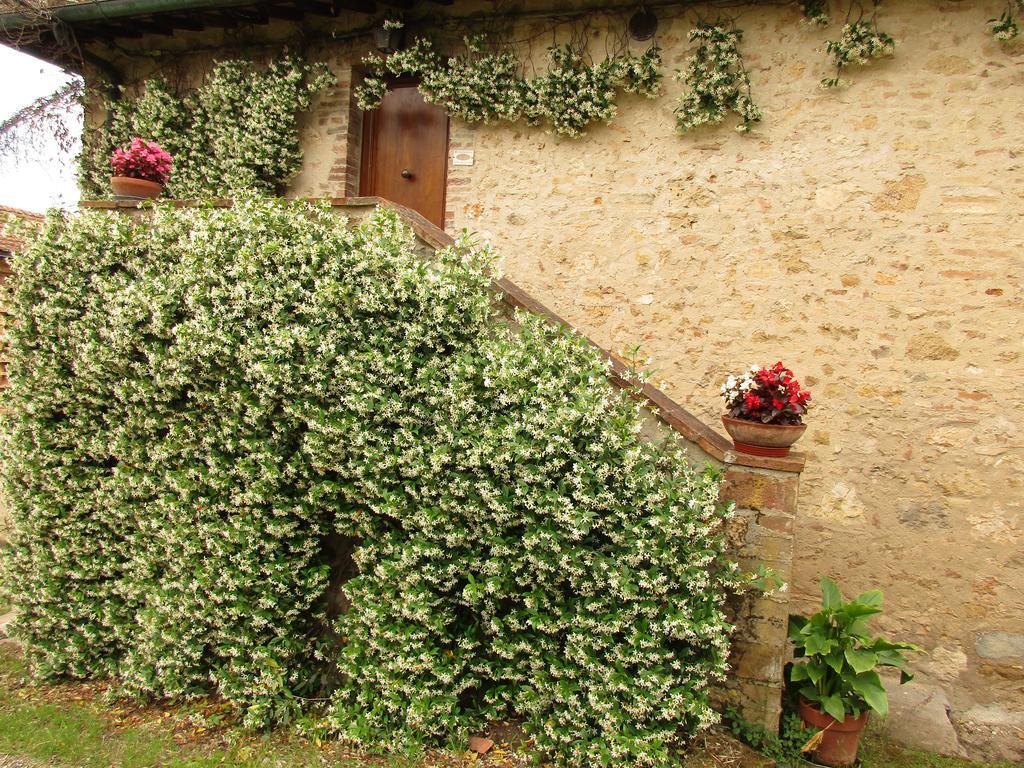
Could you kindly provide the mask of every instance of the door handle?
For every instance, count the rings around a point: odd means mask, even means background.
[[[401,172],[401,176],[406,179],[410,179],[413,177],[413,173],[408,169],[403,169]]]

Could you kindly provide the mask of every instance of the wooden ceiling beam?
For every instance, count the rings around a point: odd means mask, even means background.
[[[346,10],[360,13],[373,14],[377,14],[377,3],[373,0],[333,0],[332,4],[335,10],[335,15],[338,15],[341,11]]]
[[[201,19],[193,15],[169,15],[166,17],[168,23],[177,29],[197,32],[205,30],[206,28]]]
[[[266,10],[272,18],[294,21],[300,21],[304,18],[304,13],[302,9],[294,6],[267,5]]]

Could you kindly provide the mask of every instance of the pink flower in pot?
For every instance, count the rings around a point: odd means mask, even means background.
[[[173,158],[158,144],[135,136],[126,148],[117,148],[111,156],[111,164],[114,174],[111,179],[111,185],[116,195],[131,198],[154,198],[158,197],[172,170]]]

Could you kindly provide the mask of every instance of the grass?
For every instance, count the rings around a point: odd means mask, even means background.
[[[861,751],[861,768],[1021,768],[1018,764],[1009,762],[979,763],[957,758],[940,756],[934,753],[905,748],[887,741],[880,733],[868,731],[863,741]]]
[[[102,686],[91,684],[44,685],[28,681],[25,663],[7,646],[0,645],[0,755],[26,759],[46,766],[73,768],[318,768],[326,765],[335,768],[449,768],[464,766],[495,768],[530,765],[530,756],[499,750],[477,761],[476,756],[442,752],[384,758],[355,754],[335,743],[319,744],[284,730],[268,735],[255,735],[219,722],[225,707],[211,701],[183,707],[104,703]],[[862,747],[862,768],[979,768],[979,764],[902,748],[886,742],[879,734],[869,733]],[[687,759],[687,765],[720,765],[719,755],[709,754]],[[748,764],[728,760],[728,764],[738,768]],[[989,768],[1012,768],[1007,762]]]

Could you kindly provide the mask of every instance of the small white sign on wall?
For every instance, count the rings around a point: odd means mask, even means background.
[[[452,151],[452,166],[470,166],[474,165],[474,150],[468,149],[457,149]]]

